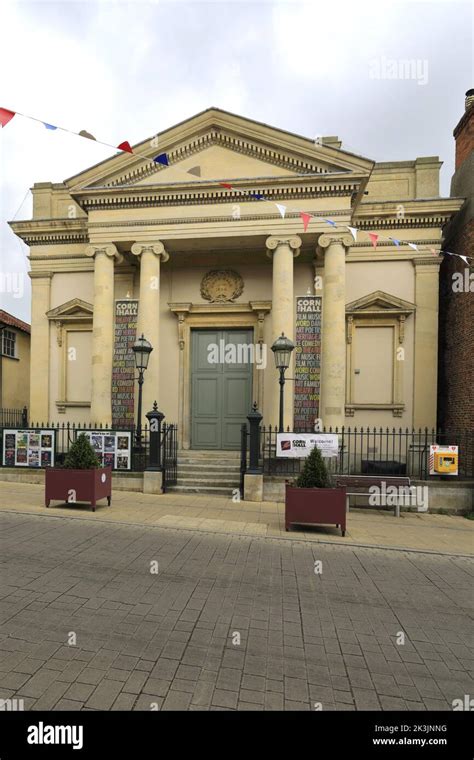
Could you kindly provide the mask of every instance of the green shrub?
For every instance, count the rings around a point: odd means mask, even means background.
[[[315,446],[307,457],[302,471],[296,481],[296,486],[300,488],[327,488],[331,487],[330,477],[325,463],[321,453],[320,449]]]
[[[84,433],[81,433],[72,444],[65,458],[63,467],[69,469],[76,469],[80,470],[85,469],[98,468],[100,464],[96,454],[88,439]]]

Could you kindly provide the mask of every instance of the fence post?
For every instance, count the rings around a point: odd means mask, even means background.
[[[22,410],[21,415],[22,423],[21,421],[22,427],[28,427],[28,411],[26,405],[25,405]]]
[[[257,502],[263,500],[263,478],[262,469],[259,465],[260,443],[260,424],[263,417],[258,410],[255,402],[252,410],[247,417],[250,430],[249,434],[250,438],[249,451],[249,468],[244,475],[244,499]]]
[[[250,432],[249,455],[249,468],[247,472],[253,474],[258,474],[262,472],[262,468],[259,465],[260,441],[260,425],[262,418],[262,414],[258,411],[256,402],[255,402],[252,410],[247,417],[249,422]]]
[[[146,414],[149,424],[150,449],[149,460],[149,465],[145,470],[143,474],[143,493],[160,494],[163,492],[163,473],[161,451],[161,424],[165,416],[162,412],[158,410],[157,404],[154,400],[153,409]]]

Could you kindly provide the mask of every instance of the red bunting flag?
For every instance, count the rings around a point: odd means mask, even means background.
[[[312,217],[310,214],[304,212],[300,212],[300,216],[303,222],[304,233],[306,231],[309,223]]]
[[[222,182],[218,184],[227,189],[232,189],[232,185],[228,183],[227,183]]]
[[[15,116],[15,112],[8,110],[9,109],[0,108],[0,123],[2,127],[5,127],[11,119]]]
[[[372,242],[373,247],[376,248],[377,246],[378,235],[374,233],[368,233],[369,236]]]
[[[125,141],[121,143],[116,147],[119,149],[126,152],[133,153],[133,151],[128,141]]]

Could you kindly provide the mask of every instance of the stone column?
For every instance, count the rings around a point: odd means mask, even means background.
[[[415,268],[415,301],[416,305],[415,320],[414,349],[414,370],[413,423],[415,428],[422,427],[436,428],[437,397],[438,323],[439,273],[440,263],[431,257],[412,260]]]
[[[295,339],[294,332],[294,290],[293,286],[294,278],[293,258],[299,255],[302,242],[300,237],[296,236],[281,237],[271,236],[266,241],[266,247],[269,249],[267,255],[273,257],[272,290],[272,344],[283,332],[293,343]],[[284,401],[284,427],[289,426],[293,430],[294,394],[294,379],[288,379],[285,384]],[[273,396],[272,417],[267,423],[273,425],[278,424],[279,412],[279,390],[277,373],[274,369],[275,378]],[[286,374],[287,378],[294,378],[294,354]]]
[[[325,250],[324,261],[323,291],[322,340],[321,373],[321,397],[320,416],[324,427],[340,427],[344,424],[345,410],[346,341],[345,328],[345,262],[346,248],[350,247],[352,239],[350,235],[335,234],[322,234],[318,242],[319,246]]]
[[[111,393],[114,338],[114,260],[123,261],[122,257],[118,252],[114,244],[95,244],[87,247],[85,252],[87,256],[94,258],[94,296],[92,358],[92,379],[90,421],[94,424],[102,424],[109,427],[112,425],[112,416]]]
[[[153,350],[150,354],[148,368],[145,373],[143,388],[143,411],[144,415],[152,409],[155,399],[160,407],[159,386],[159,367],[160,333],[159,329],[160,311],[160,261],[165,262],[170,258],[161,241],[152,242],[137,242],[133,244],[131,250],[134,255],[140,258],[140,287],[137,338],[143,333],[146,339],[151,343]]]
[[[46,314],[50,308],[50,289],[52,274],[41,272],[30,272],[32,288],[31,340],[30,347],[30,400],[29,417],[32,422],[45,423],[50,421],[49,406],[50,393],[49,380],[50,352],[49,329],[49,321]]]

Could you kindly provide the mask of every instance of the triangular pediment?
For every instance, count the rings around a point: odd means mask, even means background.
[[[46,316],[51,320],[62,321],[89,321],[92,319],[93,311],[93,305],[78,298],[74,298],[59,306],[46,312]]]
[[[217,109],[211,108],[132,147],[135,154],[121,153],[69,179],[65,183],[72,192],[88,188],[140,187],[150,185],[173,185],[242,178],[287,177],[296,179],[302,175],[323,175],[338,174],[368,178],[373,165],[372,161],[340,149],[339,143],[319,144],[313,140]],[[170,166],[152,162],[153,158],[166,153]]]
[[[346,314],[356,314],[360,315],[377,313],[387,313],[408,314],[414,312],[416,308],[414,304],[382,291],[378,290],[371,293],[346,305]]]

